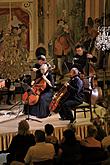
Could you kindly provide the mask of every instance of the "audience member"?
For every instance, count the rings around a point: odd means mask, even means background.
[[[81,141],[81,137],[77,134],[76,130],[76,126],[70,123],[68,125],[68,129],[72,129],[74,131],[76,139],[79,141]]]
[[[96,127],[97,129],[97,133],[96,138],[97,140],[102,141],[102,140],[106,135],[106,131],[103,129],[102,124],[103,124],[100,118],[100,116],[98,116],[94,119],[93,123]]]
[[[96,138],[97,131],[96,127],[93,125],[89,125],[87,129],[87,136],[84,140],[83,139],[81,143],[82,145],[81,147],[83,159],[82,163],[83,161],[83,165],[86,165],[84,164],[88,165],[88,163],[93,162],[100,162],[106,159],[107,158],[107,154],[104,150],[101,145],[101,142],[97,140],[96,140],[95,136]]]
[[[89,125],[87,128],[87,136],[83,141],[82,139],[81,144],[87,147],[97,147],[101,148],[101,142],[95,139],[97,138],[95,138],[97,134],[97,128],[93,125]]]
[[[52,124],[46,124],[45,127],[46,139],[44,140],[48,143],[52,143],[54,146],[56,154],[57,154],[59,144],[58,146],[58,140],[56,136],[54,134],[54,128]]]
[[[25,120],[21,120],[23,121],[20,121],[18,128],[18,134],[14,137],[13,138],[11,143],[8,149],[7,148],[7,152],[11,153],[7,156],[7,161],[9,164],[13,161],[15,160],[16,161],[24,162],[24,158],[26,154],[29,147],[35,144],[35,139],[33,134],[30,134],[29,129],[29,125],[27,121]]]
[[[59,160],[59,164],[65,165],[69,164],[67,165],[80,165],[81,163],[81,157],[82,159],[81,152],[80,143],[77,139],[76,141],[75,133],[72,129],[68,129],[63,132],[64,140],[61,144],[59,148],[58,155]]]
[[[55,153],[54,147],[53,144],[47,143],[45,143],[45,132],[41,130],[36,130],[35,132],[35,136],[36,144],[34,146],[30,147],[25,157],[25,159],[24,159],[26,164],[30,164],[34,162],[39,162],[49,160],[53,160]]]
[[[107,127],[108,131],[108,135],[103,138],[102,141],[102,145],[104,148],[108,148],[108,149],[110,153],[110,123],[108,123]]]

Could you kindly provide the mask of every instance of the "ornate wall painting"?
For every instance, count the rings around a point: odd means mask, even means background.
[[[0,62],[1,66],[0,71],[0,76],[6,78],[8,77],[13,80],[19,78],[19,75],[24,73],[28,66],[27,61],[27,59],[29,55],[30,44],[29,41],[29,15],[24,11],[20,8],[11,8],[11,14],[9,8],[0,8],[0,23],[1,21],[0,28]]]

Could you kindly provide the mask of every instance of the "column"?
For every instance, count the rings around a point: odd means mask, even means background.
[[[95,18],[99,18],[100,7],[99,3],[101,3],[99,1],[101,0],[95,0],[95,7],[94,12],[95,10],[94,17]]]
[[[92,16],[91,15],[91,0],[86,0],[85,9],[85,25],[87,22],[88,17]]]

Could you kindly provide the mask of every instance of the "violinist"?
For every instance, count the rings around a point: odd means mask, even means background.
[[[71,108],[72,109],[76,106],[81,104],[83,101],[84,98],[83,89],[84,91],[83,86],[83,82],[80,78],[79,76],[79,72],[77,68],[72,68],[70,71],[69,76],[70,74],[70,83],[66,83],[64,84],[67,88],[67,94],[63,96],[60,102],[59,115],[60,113],[61,119],[62,120],[70,120],[71,124],[72,123],[75,121],[75,117],[74,119],[72,112]]]
[[[28,109],[30,109],[29,114],[32,115],[39,117],[37,118],[42,118],[47,117],[50,113],[49,108],[49,104],[52,98],[53,92],[53,88],[54,82],[52,74],[50,69],[49,68],[49,64],[47,64],[46,59],[47,58],[43,55],[40,55],[38,58],[38,63],[35,64],[33,68],[34,71],[36,71],[36,78],[35,83],[36,83],[38,88],[35,90],[38,90],[37,93],[39,95],[39,99],[37,103],[34,105],[26,105],[31,107]],[[27,113],[26,110],[25,113]],[[27,109],[26,107],[25,110]],[[39,80],[40,78],[40,82]],[[38,82],[40,83],[37,83]]]

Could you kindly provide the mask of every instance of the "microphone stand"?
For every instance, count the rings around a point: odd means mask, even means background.
[[[31,118],[29,117],[30,111],[29,99],[30,93],[28,92],[32,92],[31,91],[30,87],[31,88],[28,84],[23,82],[24,79],[24,77],[20,83],[21,85],[21,101],[16,104],[17,106],[17,104],[21,105],[18,103],[22,103],[22,89],[24,89],[27,93],[28,94],[26,107],[27,109],[27,115],[28,115],[26,119],[27,120],[28,120]],[[19,116],[20,112],[24,111],[23,110],[19,110],[19,111],[15,118],[17,118]],[[39,122],[43,122],[38,120],[36,118],[36,120],[34,119],[30,119],[33,120]],[[25,87],[26,87],[26,89],[24,88]],[[23,86],[24,85],[24,87]]]

